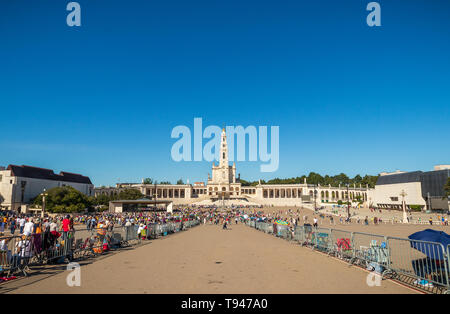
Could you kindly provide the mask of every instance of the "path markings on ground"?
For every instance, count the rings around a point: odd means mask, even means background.
[[[222,230],[221,226],[211,225],[204,225],[162,239],[154,240],[150,244],[122,252],[81,267],[81,287],[69,287],[66,283],[67,272],[62,272],[50,277],[25,285],[28,278],[23,280],[20,287],[9,292],[14,293],[188,293],[255,293],[259,294],[274,293],[413,293],[413,291],[385,279],[380,286],[367,286],[367,272],[310,250],[252,229],[243,225],[233,225],[230,230]]]

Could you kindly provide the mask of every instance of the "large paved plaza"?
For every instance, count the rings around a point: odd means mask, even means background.
[[[183,293],[324,293],[414,293],[414,291],[387,280],[383,281],[381,287],[371,287],[366,284],[367,272],[311,250],[278,238],[262,233],[243,225],[233,225],[230,230],[223,230],[220,226],[206,224],[190,230],[153,241],[149,244],[93,260],[81,267],[81,287],[69,287],[66,283],[67,271],[42,270],[39,274],[0,285],[0,293]]]

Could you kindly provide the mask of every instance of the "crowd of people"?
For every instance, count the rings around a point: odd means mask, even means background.
[[[0,217],[0,236],[5,236],[9,230],[9,235],[13,236],[16,235],[16,230],[19,235],[31,236],[29,235],[42,233],[47,230],[50,232],[60,230],[67,232],[73,228],[74,224],[74,219],[70,215],[64,216],[44,217],[29,215],[11,214],[13,215],[5,215]]]
[[[111,238],[106,232],[120,228],[132,231],[137,239],[151,239],[149,227],[157,225],[164,225],[175,222],[183,230],[183,223],[189,220],[196,220],[200,223],[220,226],[225,230],[229,229],[230,225],[250,220],[261,221],[274,225],[281,224],[293,234],[298,225],[308,225],[314,228],[318,228],[320,224],[351,224],[376,225],[384,222],[381,218],[375,217],[356,218],[345,215],[334,215],[321,212],[313,212],[298,208],[292,209],[277,209],[269,210],[251,206],[231,206],[224,209],[213,206],[189,206],[184,205],[174,208],[174,212],[158,211],[147,211],[116,213],[105,212],[68,215],[59,214],[42,217],[34,215],[26,215],[13,212],[0,212],[0,266],[8,263],[25,264],[30,258],[43,252],[47,254],[53,250],[63,248],[67,258],[73,258],[73,245],[75,232],[86,231],[93,236],[85,243],[102,252],[109,249]],[[444,225],[448,225],[448,218],[443,216],[438,219]],[[433,224],[433,220],[430,216],[429,224]]]
[[[200,219],[201,215],[199,210],[192,210],[184,209],[175,213],[159,212],[119,213],[99,213],[67,215],[60,214],[42,217],[35,215],[27,215],[14,212],[2,212],[0,218],[0,275],[14,268],[27,274],[29,261],[33,258],[37,258],[39,263],[45,259],[47,263],[58,263],[73,259],[75,240],[87,240],[83,243],[77,243],[81,249],[88,248],[94,253],[101,253],[110,249],[111,243],[117,243],[112,237],[111,231],[121,229],[122,233],[128,235],[131,230],[130,238],[135,239],[142,236],[146,238],[145,230],[148,225],[155,224],[163,225],[172,222],[181,222],[181,227],[186,220]],[[0,276],[0,281],[9,279]]]

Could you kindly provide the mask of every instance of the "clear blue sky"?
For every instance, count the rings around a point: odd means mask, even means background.
[[[66,26],[66,0],[1,0],[0,5],[0,165],[22,164],[80,173],[90,176],[95,185],[108,185],[120,181],[136,182],[145,177],[175,182],[178,178],[205,181],[212,165],[208,162],[174,162],[169,155],[174,139],[169,138],[172,128],[178,125],[192,126],[194,117],[202,117],[204,125],[280,125],[280,167],[276,173],[259,173],[259,163],[244,162],[237,165],[241,177],[250,180],[297,176],[314,171],[323,174],[372,174],[393,170],[431,170],[434,164],[450,162],[450,0],[379,0],[382,11],[381,28],[369,28],[366,23],[368,0],[265,1],[231,0],[224,1],[158,0],[80,0],[83,24],[79,29]]]

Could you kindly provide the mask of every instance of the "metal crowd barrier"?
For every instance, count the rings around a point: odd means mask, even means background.
[[[448,262],[447,264],[448,274],[450,277],[450,243],[447,247],[447,262]],[[450,289],[449,286],[448,288]]]
[[[82,229],[73,231],[57,233],[44,232],[27,236],[18,236],[2,237],[0,240],[1,245],[0,254],[0,272],[5,273],[9,276],[14,273],[20,272],[27,276],[29,272],[29,266],[64,262],[66,259],[71,260],[82,257],[89,251],[101,253],[103,250],[103,240],[108,239],[108,243],[115,242],[110,240],[112,232],[105,229],[96,229],[86,230]],[[93,240],[98,239],[98,241]]]
[[[446,247],[439,243],[406,239],[358,232],[352,232],[328,228],[314,228],[309,225],[297,226],[293,233],[285,226],[276,225],[277,230],[272,232],[275,236],[295,241],[314,250],[320,251],[359,266],[378,273],[384,278],[393,278],[431,293],[445,293],[450,294],[450,244]],[[273,224],[248,220],[244,222],[249,226],[268,233]]]
[[[273,225],[269,223],[264,223],[264,232],[269,234],[273,234]]]
[[[79,229],[74,231],[53,233],[46,232],[27,236],[6,236],[0,237],[0,274],[6,274],[8,277],[16,273],[22,273],[25,277],[29,274],[31,266],[58,263],[92,257],[103,254],[107,251],[141,243],[138,233],[138,225],[125,226],[119,226],[112,228],[103,228]],[[147,230],[146,237],[159,236],[170,233],[181,231],[181,223],[171,222],[163,225],[155,224],[151,224]],[[196,219],[183,222],[183,231],[198,225],[199,221]]]
[[[193,220],[191,220],[180,222],[169,222],[164,224],[156,223],[148,224],[147,227],[148,232],[147,237],[155,239],[161,237],[174,233],[189,229],[200,224],[200,222],[197,218]]]
[[[299,243],[301,244],[305,242],[304,235],[305,234],[304,231],[303,227],[299,226],[298,225],[295,229],[294,234],[294,240]]]
[[[255,222],[255,227],[257,230],[264,231],[265,229],[265,225],[264,227],[265,223],[263,222]]]
[[[369,263],[377,263],[382,264],[385,268],[389,262],[389,251],[387,247],[387,237],[379,235],[357,232],[353,232],[352,243],[354,254],[353,256],[354,260],[353,262],[365,267],[369,267]]]
[[[313,249],[323,252],[327,254],[332,254],[334,249],[334,245],[332,241],[331,229],[323,228],[313,228]]]
[[[6,273],[8,277],[13,273],[18,270],[22,271],[26,276],[26,259],[21,259],[27,257],[27,255],[31,255],[31,244],[30,237],[28,237],[24,240],[21,236],[11,236],[9,237],[0,237],[0,272]]]
[[[264,222],[257,222],[256,221],[255,226],[256,229],[266,233],[273,233],[273,226],[271,224]]]
[[[403,280],[410,284],[417,285],[430,292],[438,292],[443,289],[450,291],[449,274],[449,250],[439,243],[399,238],[395,237],[387,237],[390,250],[390,269],[403,278]]]
[[[343,260],[350,262],[355,258],[354,254],[353,243],[353,232],[345,231],[337,229],[331,229],[331,241],[333,244],[333,255]]]

